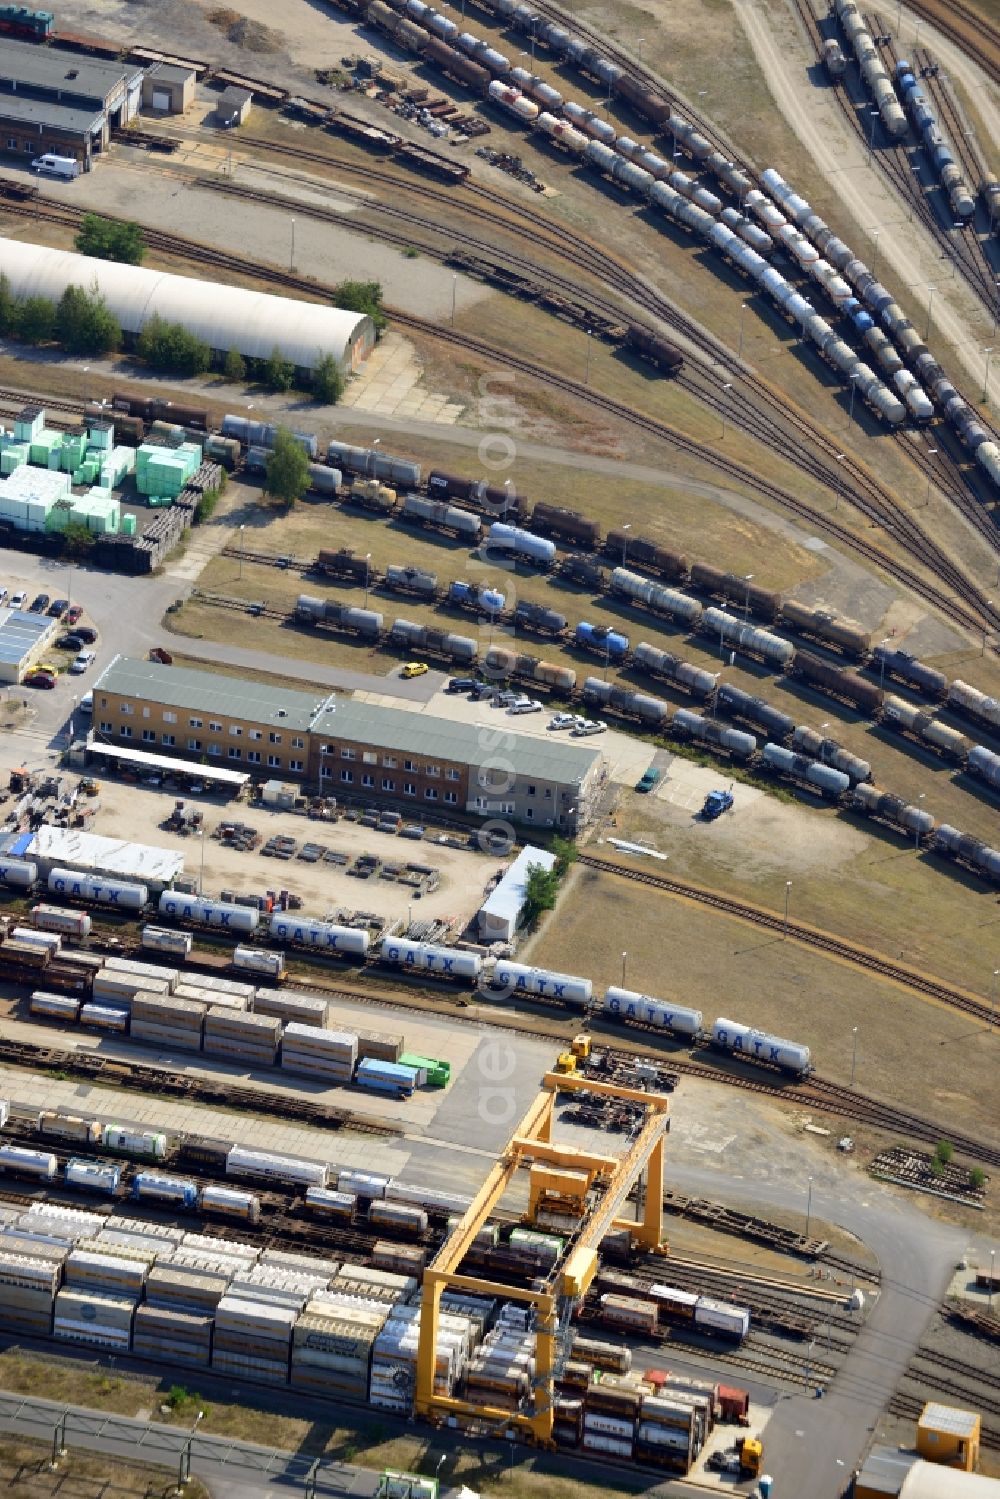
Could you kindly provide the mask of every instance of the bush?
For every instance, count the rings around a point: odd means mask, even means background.
[[[973,1167],[969,1173],[969,1181],[970,1187],[976,1191],[982,1191],[985,1185],[986,1178],[984,1170],[979,1167]]]
[[[309,459],[303,448],[286,428],[278,428],[273,449],[269,455],[266,468],[265,493],[291,506],[304,495],[309,486]]]
[[[70,522],[63,531],[64,555],[76,558],[84,557],[92,551],[96,543],[96,535],[90,532],[86,525],[76,522]]]
[[[935,1151],[935,1160],[939,1162],[943,1167],[948,1165],[952,1159],[954,1151],[953,1145],[948,1140],[940,1140],[937,1145]]]
[[[221,493],[221,489],[211,488],[203,491],[196,505],[193,517],[193,525],[202,524],[209,520],[216,509]]]
[[[554,836],[552,840],[552,851],[556,857],[555,871],[561,881],[571,865],[577,860],[578,854],[577,846],[572,840]]]
[[[155,369],[169,373],[192,375],[204,373],[210,366],[211,351],[208,345],[187,330],[183,325],[167,323],[164,319],[154,315],[144,327],[136,342],[136,350],[138,357]]]
[[[313,373],[312,390],[316,399],[327,404],[336,404],[344,393],[345,380],[339,365],[333,355],[325,355],[318,363]]]
[[[543,912],[555,908],[560,878],[557,868],[547,869],[540,865],[530,864],[528,868],[525,886],[525,900],[523,910],[525,925],[529,928],[534,927]]]
[[[146,248],[140,226],[133,222],[122,222],[105,219],[94,213],[85,213],[74,242],[76,248],[81,254],[114,262],[138,265],[142,263]]]
[[[71,354],[91,356],[102,355],[118,348],[121,342],[121,328],[116,318],[109,312],[103,299],[96,291],[89,295],[81,287],[69,286],[64,293],[56,309],[55,328],[57,339],[65,350]]]
[[[387,317],[382,306],[382,287],[380,283],[348,280],[338,284],[334,289],[333,302],[336,307],[368,315],[372,318],[378,337],[382,333],[387,325]]]
[[[227,352],[223,365],[223,373],[226,379],[232,383],[241,383],[245,381],[247,374],[247,365],[240,353],[235,349],[231,349]]]
[[[16,331],[22,339],[31,344],[40,344],[52,341],[55,333],[56,305],[48,299],[41,297],[32,297],[20,303],[17,312]]]
[[[5,274],[0,274],[0,336],[16,332],[19,318],[19,304],[11,293],[9,279]]]
[[[294,383],[295,371],[293,364],[285,358],[279,347],[275,346],[269,359],[266,363],[264,369],[264,382],[272,392],[286,392],[291,389]]]

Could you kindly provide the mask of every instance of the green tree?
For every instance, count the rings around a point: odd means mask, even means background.
[[[265,493],[290,505],[298,501],[305,493],[309,485],[309,459],[305,451],[287,428],[279,428],[266,465]]]
[[[155,369],[170,373],[193,375],[204,373],[209,367],[211,360],[210,346],[180,324],[170,323],[155,315],[146,324],[139,335],[136,344],[136,352],[141,359]]]
[[[247,374],[246,362],[237,349],[233,348],[227,352],[223,365],[223,373],[226,380],[232,383],[241,383],[245,381]]]
[[[119,347],[121,342],[121,328],[116,318],[109,311],[103,299],[96,290],[89,295],[81,287],[71,286],[65,290],[56,310],[56,335],[63,348],[73,354],[93,356],[102,355]]]
[[[11,292],[9,280],[5,274],[0,273],[0,336],[15,332],[17,328],[19,317],[19,304]]]
[[[382,287],[380,283],[372,281],[347,280],[338,284],[334,289],[333,302],[336,307],[370,316],[375,326],[376,333],[379,337],[387,325],[387,317],[382,305]]]
[[[537,864],[530,864],[527,871],[523,912],[524,923],[529,928],[534,927],[543,912],[554,908],[558,894],[559,876],[555,868],[547,869]]]
[[[338,363],[334,356],[328,354],[320,359],[313,372],[312,389],[316,399],[326,404],[336,404],[344,393],[345,379]]]
[[[946,1166],[951,1162],[954,1151],[954,1147],[950,1141],[942,1139],[937,1144],[935,1151],[935,1158],[942,1166]]]
[[[137,265],[142,263],[146,248],[141,228],[135,222],[108,220],[95,213],[86,213],[74,241],[77,250],[82,254],[115,262]]]
[[[77,558],[86,556],[93,550],[96,543],[96,536],[88,530],[87,526],[78,522],[70,522],[63,531],[63,546],[64,554]]]
[[[269,389],[276,392],[285,392],[291,389],[294,382],[295,372],[294,365],[283,354],[279,347],[275,346],[264,368],[264,380]]]
[[[17,320],[17,332],[27,343],[40,344],[52,341],[55,332],[56,308],[52,301],[43,297],[33,297],[25,300],[19,306]]]
[[[564,877],[571,865],[578,859],[578,848],[572,840],[563,838],[557,835],[552,838],[552,850],[556,858],[555,872],[560,880]]]
[[[984,1170],[979,1167],[973,1167],[969,1173],[969,1180],[971,1188],[976,1191],[980,1191],[985,1187],[986,1176]]]

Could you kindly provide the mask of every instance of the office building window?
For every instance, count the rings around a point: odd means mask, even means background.
[[[281,763],[280,757],[269,753],[267,765],[272,768],[276,768],[280,767]]]
[[[189,727],[199,729],[203,727],[203,719],[195,717],[189,717]]]
[[[176,742],[175,736],[172,734],[164,733],[162,736],[162,744],[167,747],[174,747]]]
[[[457,804],[458,798],[456,793],[452,791],[446,791],[444,794],[444,801],[446,804],[453,805]]]
[[[386,792],[395,792],[395,782],[394,778],[387,777],[383,777],[381,784],[382,790]]]
[[[255,765],[261,765],[261,752],[257,751],[248,751],[247,756],[248,762]]]
[[[290,772],[301,773],[304,768],[304,762],[300,759],[292,759],[289,763]]]
[[[156,743],[156,732],[149,729],[143,729],[142,734],[142,740],[146,743]]]
[[[293,737],[291,741],[291,747],[295,749],[305,749],[305,740],[301,737]]]
[[[228,749],[228,758],[232,760],[240,760],[242,757],[242,752],[240,748],[236,746],[230,746]]]
[[[353,771],[344,768],[341,772],[340,777],[341,781],[346,784],[352,784],[354,779]]]
[[[425,798],[429,801],[436,801],[438,798],[438,792],[436,788],[427,788],[425,791]]]
[[[200,752],[202,748],[202,741],[197,738],[189,738],[187,742],[187,747],[188,751],[196,752]]]
[[[406,780],[403,784],[403,794],[409,796],[415,796],[417,789],[415,783]]]
[[[375,784],[375,776],[369,772],[362,773],[361,782],[362,786],[366,788],[373,788]]]
[[[120,736],[127,739],[131,739],[133,735],[132,727],[124,724],[120,729]]]
[[[165,723],[176,724],[178,720],[178,717],[176,713],[169,711],[164,711],[162,716]]]
[[[208,752],[209,756],[220,757],[222,753],[222,748],[220,744],[211,741],[208,746]]]
[[[282,736],[280,734],[273,732],[269,732],[269,743],[276,745],[281,744],[282,740]]]

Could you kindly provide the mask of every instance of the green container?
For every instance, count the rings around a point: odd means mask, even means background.
[[[131,513],[126,513],[121,518],[121,525],[120,527],[122,536],[134,537],[137,533],[137,524],[135,515]]]

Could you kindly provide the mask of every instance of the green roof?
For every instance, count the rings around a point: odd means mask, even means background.
[[[329,699],[320,692],[309,693],[289,688],[271,686],[226,673],[194,669],[123,657],[112,661],[95,684],[93,692],[109,691],[140,701],[207,715],[215,713],[253,723],[280,725],[290,730],[307,731],[317,713]]]

